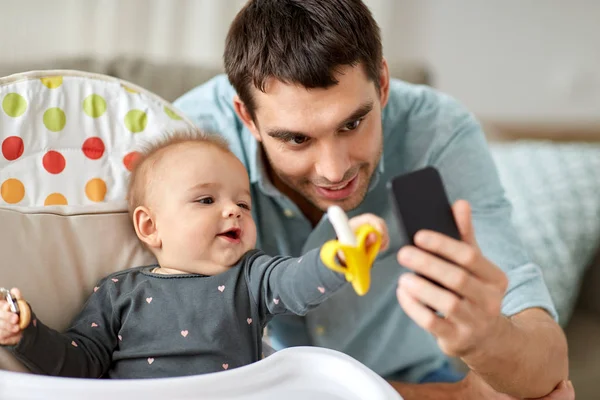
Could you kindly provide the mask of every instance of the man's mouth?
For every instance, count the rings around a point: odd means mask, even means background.
[[[358,173],[350,180],[341,183],[334,186],[316,186],[317,191],[320,195],[328,200],[342,200],[348,197],[353,194],[357,186],[358,178]]]
[[[218,234],[217,236],[224,238],[224,239],[234,243],[239,243],[241,239],[241,234],[242,232],[240,228],[232,228],[230,229]]]

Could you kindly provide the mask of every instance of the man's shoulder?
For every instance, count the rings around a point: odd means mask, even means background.
[[[419,84],[414,84],[396,79],[391,79],[390,84],[389,99],[383,111],[383,117],[384,123],[396,123],[404,121],[409,121],[414,124],[420,122],[431,122],[434,116],[433,122],[445,122],[449,118],[467,114],[471,115],[466,106],[449,94],[427,85]]]
[[[389,99],[383,111],[382,119],[383,123],[383,132],[387,151],[397,152],[399,146],[409,151],[428,152],[444,146],[463,130],[465,124],[469,125],[469,129],[475,132],[479,130],[478,124],[475,118],[465,105],[452,96],[430,86],[410,83],[395,79],[391,79],[390,84],[390,90]]]
[[[187,92],[173,102],[174,106],[194,122],[196,125],[205,130],[213,132],[225,133],[223,128],[236,125],[237,118],[233,106],[233,99],[236,93],[234,89],[229,82],[227,76],[223,74],[219,74]]]

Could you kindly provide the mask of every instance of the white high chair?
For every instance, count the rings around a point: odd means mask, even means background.
[[[59,330],[65,329],[101,277],[115,271],[154,262],[153,256],[139,244],[127,215],[124,197],[129,169],[136,156],[135,149],[139,144],[173,129],[194,126],[191,122],[157,96],[137,86],[111,77],[75,71],[35,71],[0,78],[0,251],[1,258],[0,287],[19,287],[38,317],[48,325]],[[0,348],[0,399],[123,399],[128,398],[165,399],[307,399],[402,399],[380,376],[352,358],[336,351],[318,348],[298,347],[280,351],[246,367],[210,374],[177,378],[119,380],[59,378],[33,375],[4,349]]]

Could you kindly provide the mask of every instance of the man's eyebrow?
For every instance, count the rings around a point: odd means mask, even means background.
[[[360,105],[358,108],[357,108],[342,122],[340,124],[337,128],[337,131],[345,127],[348,123],[353,122],[362,118],[372,111],[374,103],[370,100]]]
[[[338,126],[336,130],[344,128],[348,123],[355,121],[365,116],[372,111],[374,102],[370,100],[358,106],[348,117],[344,118],[342,122]],[[273,128],[275,129],[270,129],[266,132],[269,136],[282,141],[288,141],[296,137],[310,137],[310,135],[304,132],[283,129]]]

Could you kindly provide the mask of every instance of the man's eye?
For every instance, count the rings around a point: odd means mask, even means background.
[[[358,119],[358,120],[353,121],[346,124],[343,129],[345,131],[350,131],[354,130],[358,128],[362,121],[362,119]]]
[[[289,143],[296,145],[300,145],[305,143],[307,142],[309,138],[305,136],[295,135],[297,136],[294,136],[289,139]]]
[[[204,197],[197,200],[196,201],[197,203],[209,205],[214,203],[214,199],[211,197]]]

